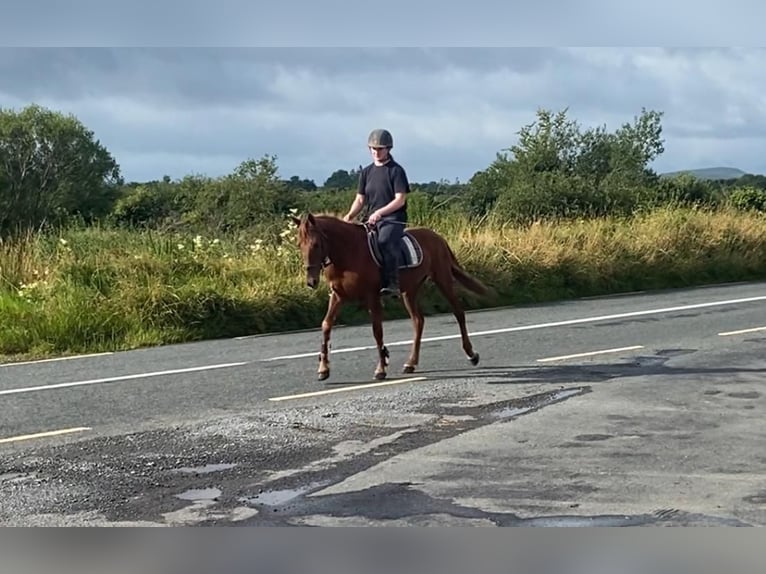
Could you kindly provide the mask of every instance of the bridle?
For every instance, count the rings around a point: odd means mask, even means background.
[[[331,259],[326,253],[326,244],[327,238],[325,234],[320,230],[315,228],[313,232],[319,234],[320,251],[320,255],[324,254],[319,264],[309,264],[305,266],[306,271],[318,268],[323,269],[331,264]]]

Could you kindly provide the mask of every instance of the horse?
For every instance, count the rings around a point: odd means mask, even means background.
[[[310,212],[301,218],[290,216],[298,229],[297,241],[306,271],[306,285],[314,290],[319,284],[319,276],[322,271],[330,291],[328,306],[321,325],[322,333],[317,374],[320,382],[330,376],[329,351],[331,332],[339,311],[344,304],[351,301],[365,305],[371,318],[373,333],[378,353],[378,361],[374,373],[375,380],[386,379],[389,353],[384,343],[382,323],[381,278],[381,254],[377,242],[377,232],[375,226],[355,221],[350,222],[330,214],[314,214]],[[424,227],[412,227],[405,230],[400,261],[400,290],[403,303],[413,323],[414,338],[409,356],[403,366],[402,373],[414,373],[419,363],[421,342],[425,319],[417,301],[420,288],[428,278],[432,281],[450,305],[459,327],[463,351],[471,364],[476,367],[480,359],[479,353],[474,350],[467,331],[464,310],[454,290],[453,280],[478,295],[487,295],[491,290],[461,267],[447,241],[439,233]]]

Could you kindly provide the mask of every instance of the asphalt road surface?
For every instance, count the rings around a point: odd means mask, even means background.
[[[383,327],[392,358],[387,381],[373,381],[376,357],[369,325],[334,329],[330,379],[316,381],[319,331],[241,338],[0,366],[0,523],[7,525],[412,525],[539,526],[766,525],[766,354],[766,283],[743,283],[696,289],[634,294],[468,313],[468,326],[482,362],[472,367],[461,351],[456,322],[451,315],[427,317],[420,367],[413,375],[400,374],[412,335],[410,321],[387,321]]]

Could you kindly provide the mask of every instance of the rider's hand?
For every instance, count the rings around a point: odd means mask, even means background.
[[[374,225],[381,219],[381,215],[376,211],[369,216],[368,220],[370,224]]]

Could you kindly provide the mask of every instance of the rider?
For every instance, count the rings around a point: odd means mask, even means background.
[[[361,170],[356,197],[344,219],[348,221],[354,219],[366,203],[370,214],[367,221],[378,228],[378,239],[383,256],[382,269],[382,287],[380,293],[384,295],[399,296],[399,277],[400,253],[404,229],[407,224],[407,194],[411,191],[405,169],[394,160],[390,152],[393,145],[393,137],[387,129],[375,129],[368,135],[368,145],[373,161]]]

